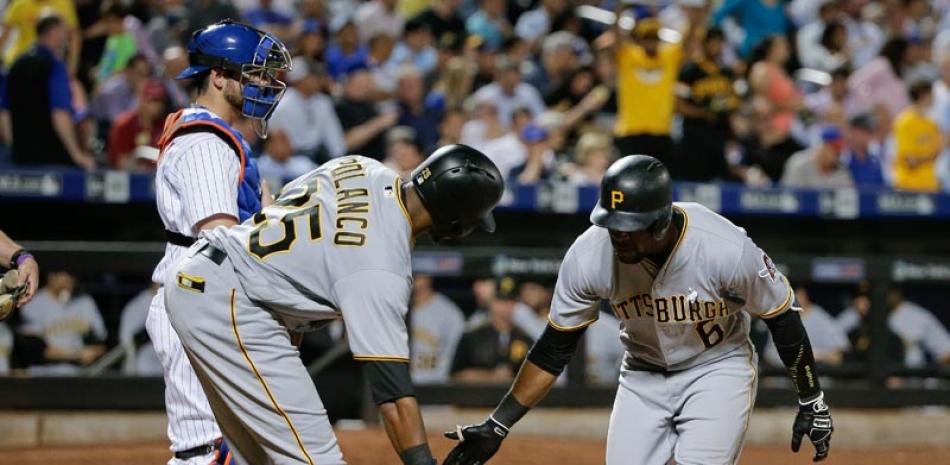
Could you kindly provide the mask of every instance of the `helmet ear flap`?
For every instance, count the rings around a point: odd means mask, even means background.
[[[672,208],[669,208],[665,214],[658,218],[650,227],[653,238],[658,241],[661,240],[669,228],[672,221]]]

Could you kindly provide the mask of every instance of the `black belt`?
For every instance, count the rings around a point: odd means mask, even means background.
[[[189,247],[195,243],[196,239],[192,237],[186,236],[177,232],[171,231],[167,229],[165,231],[165,237],[168,242],[174,245],[185,247]]]
[[[209,259],[217,265],[221,265],[221,264],[227,256],[226,252],[208,243],[204,244],[206,245],[201,246],[197,253],[203,255]]]
[[[187,460],[191,458],[206,455],[212,453],[216,448],[212,445],[201,445],[186,450],[180,451],[174,453],[174,458],[182,460]]]

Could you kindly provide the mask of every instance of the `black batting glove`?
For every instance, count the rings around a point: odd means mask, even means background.
[[[793,435],[791,443],[791,450],[797,453],[800,448],[803,436],[807,436],[815,447],[814,463],[823,460],[828,456],[832,433],[834,429],[830,411],[823,399],[823,393],[819,393],[817,397],[808,401],[799,401],[800,409],[796,416],[793,426]]]
[[[498,451],[502,442],[509,432],[508,428],[489,417],[486,421],[478,425],[460,426],[454,431],[444,433],[447,438],[459,441],[458,445],[450,452],[443,462],[443,465],[483,465]]]

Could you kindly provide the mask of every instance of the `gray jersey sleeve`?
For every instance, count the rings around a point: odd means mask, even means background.
[[[560,267],[553,297],[549,318],[550,325],[557,329],[566,331],[575,330],[588,326],[597,320],[599,315],[598,301],[609,296],[609,284],[612,267],[610,263],[597,264],[599,253],[590,253],[584,245],[590,242],[590,234],[582,234],[568,251]]]
[[[406,317],[411,289],[411,282],[403,276],[384,270],[368,270],[351,274],[337,281],[334,288],[348,335],[350,347],[355,359],[361,361],[390,361],[409,362],[408,334],[406,324]]]
[[[731,298],[743,303],[742,309],[750,314],[763,318],[770,318],[780,314],[791,307],[793,300],[793,292],[786,277],[777,269],[768,255],[746,236],[744,239],[741,256],[736,266],[735,274],[728,289]]]

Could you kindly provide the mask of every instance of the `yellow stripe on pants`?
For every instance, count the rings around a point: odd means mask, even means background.
[[[230,313],[233,331],[239,347],[249,365],[265,391],[276,411],[283,417],[294,436],[299,448],[310,465],[315,465],[315,463],[307,451],[298,432],[290,418],[287,414],[279,405],[276,399],[262,375],[252,360],[241,339],[236,320],[235,311],[235,289],[231,289],[230,302]]]

